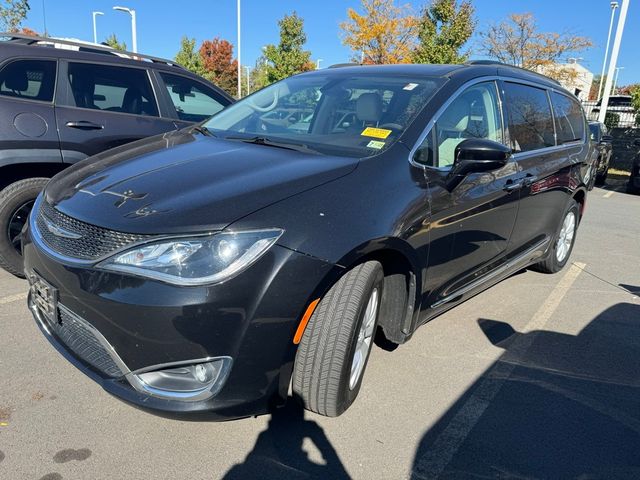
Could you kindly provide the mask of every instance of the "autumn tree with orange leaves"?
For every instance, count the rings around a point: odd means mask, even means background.
[[[340,27],[343,31],[343,44],[354,50],[353,61],[369,64],[380,64],[411,63],[412,53],[416,46],[416,29],[418,22],[409,5],[396,6],[393,0],[362,0],[362,14],[351,8],[347,10],[348,20],[341,23]]]
[[[238,61],[233,56],[233,45],[226,40],[217,37],[210,41],[206,40],[202,44],[199,51],[201,59],[201,66],[203,70],[203,76],[224,90],[231,95],[237,95],[237,83],[238,79],[237,72]]]

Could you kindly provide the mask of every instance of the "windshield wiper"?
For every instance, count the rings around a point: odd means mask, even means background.
[[[223,137],[227,140],[238,141],[254,144],[286,149],[297,151],[305,153],[318,154],[319,152],[309,147],[305,144],[293,142],[285,142],[273,140],[262,136],[232,136]]]
[[[192,130],[200,133],[206,136],[216,137],[216,136],[213,132],[203,125],[195,125],[197,126],[193,126]]]

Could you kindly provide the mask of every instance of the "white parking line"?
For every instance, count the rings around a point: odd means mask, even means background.
[[[603,195],[603,198],[610,198],[615,192],[612,190],[609,191],[606,191],[608,192]]]
[[[436,439],[423,457],[416,460],[416,467],[414,467],[413,478],[433,479],[438,478],[460,447],[468,435],[516,367],[518,362],[514,361],[506,362],[497,361],[484,375],[483,379],[471,395]],[[544,329],[565,296],[586,265],[576,262],[566,273],[525,327],[521,333],[530,333],[518,337],[509,348],[510,356],[522,357],[529,349],[537,336],[534,332]]]
[[[1,298],[0,299],[0,305],[2,305],[10,303],[21,300],[25,300],[27,297],[27,293],[18,293],[20,294],[16,294]]]

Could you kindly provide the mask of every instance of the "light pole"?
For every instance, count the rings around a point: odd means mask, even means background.
[[[246,74],[247,91],[247,95],[250,95],[250,71],[251,67],[249,66],[245,66]]]
[[[132,42],[132,51],[137,54],[137,44],[136,21],[136,14],[135,10],[126,7],[118,6],[113,6],[113,10],[121,11],[130,14],[131,18]]]
[[[615,95],[615,92],[619,75],[619,72],[620,70],[626,68],[622,66],[623,67],[617,67],[615,73],[611,95]]]
[[[324,60],[322,59],[317,59],[316,62],[316,70],[320,69],[320,63]]]
[[[242,71],[241,60],[241,0],[237,0],[237,66],[238,64],[237,71],[238,80],[237,83],[237,92],[238,100],[242,95],[242,88],[241,75]]]
[[[98,44],[97,39],[97,33],[96,20],[96,16],[101,16],[105,14],[102,12],[97,11],[93,11],[92,13],[93,21],[93,31],[94,43]]]
[[[599,99],[601,97],[604,77],[607,61],[613,24],[615,15],[615,11],[619,5],[617,1],[612,1],[610,5],[611,5],[611,16],[609,29],[607,42],[606,47],[605,54],[599,86],[598,95]]]
[[[598,114],[598,121],[604,123],[606,116],[607,109],[612,85],[613,77],[617,62],[628,9],[629,0],[622,0],[622,5],[615,36],[607,75],[607,79],[605,83],[604,94],[601,103],[600,110]]]

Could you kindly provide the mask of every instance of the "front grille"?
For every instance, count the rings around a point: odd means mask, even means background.
[[[123,373],[105,347],[95,335],[92,328],[82,319],[63,305],[58,305],[58,309],[60,317],[60,321],[51,326],[53,331],[66,346],[79,357],[107,376],[115,378],[122,376]]]
[[[118,232],[82,222],[60,212],[43,200],[37,216],[36,225],[40,236],[45,244],[55,252],[63,256],[83,260],[95,260],[109,255],[122,248],[134,243],[150,238],[152,236]],[[46,223],[51,225],[80,238],[68,238],[64,236],[54,234]]]

